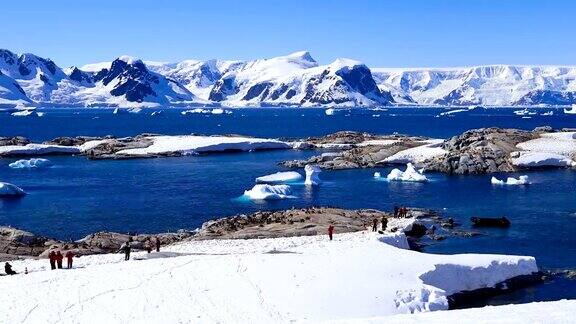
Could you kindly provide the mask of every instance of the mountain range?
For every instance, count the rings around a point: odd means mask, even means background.
[[[202,106],[257,107],[285,106],[298,107],[367,107],[393,105],[450,106],[482,105],[487,106],[568,105],[576,103],[576,67],[495,65],[458,68],[369,68],[360,62],[348,59],[338,59],[327,65],[319,65],[308,52],[298,52],[278,57],[248,61],[209,60],[205,61],[190,60],[174,63],[145,61],[127,56],[121,56],[111,61],[76,67],[61,68],[51,60],[32,54],[17,54],[0,48],[0,105],[9,106],[22,105],[81,106],[85,107],[108,106],[132,107],[137,106]]]

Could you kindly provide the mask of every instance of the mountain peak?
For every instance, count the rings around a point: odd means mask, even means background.
[[[297,51],[286,56],[286,57],[296,59],[302,60],[310,62],[317,63],[308,51]]]
[[[116,59],[124,62],[130,65],[141,63],[143,62],[139,59],[131,56],[125,55],[123,55],[119,57]]]

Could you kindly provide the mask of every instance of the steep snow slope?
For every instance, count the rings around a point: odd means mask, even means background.
[[[58,82],[67,77],[65,73],[51,60],[42,58],[33,54],[26,53],[19,56],[7,50],[0,49],[0,72],[16,80],[20,86],[25,92],[27,97],[37,102],[51,102],[51,92],[58,87]]]
[[[31,103],[31,100],[27,97],[25,92],[15,80],[8,76],[3,74],[0,70],[0,105],[16,105],[20,104]]]
[[[393,93],[395,97],[405,97],[407,102],[412,101],[419,104],[457,105],[496,105],[569,104],[575,102],[576,94],[576,67],[492,65],[466,68],[429,68],[413,69],[391,68],[378,68],[372,69],[375,78],[381,89],[394,89]]]

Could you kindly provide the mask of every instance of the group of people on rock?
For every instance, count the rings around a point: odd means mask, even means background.
[[[395,206],[394,209],[394,217],[401,217],[405,218],[407,217],[408,209],[407,207],[401,207]]]

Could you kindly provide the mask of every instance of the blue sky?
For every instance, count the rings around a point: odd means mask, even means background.
[[[51,58],[63,66],[110,60],[118,55],[127,54],[149,60],[176,61],[191,58],[251,59],[276,56],[307,49],[320,63],[328,63],[338,57],[354,58],[374,67],[458,66],[488,64],[551,64],[576,65],[576,1],[522,1],[504,0],[482,1],[475,0],[429,1],[320,1],[306,0],[278,1],[274,0],[238,1],[229,0],[189,1],[68,0],[50,1],[29,0],[24,3],[20,1],[5,1],[0,12],[0,46],[19,53],[28,52]]]

